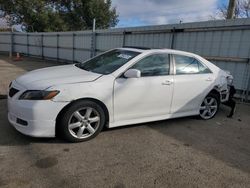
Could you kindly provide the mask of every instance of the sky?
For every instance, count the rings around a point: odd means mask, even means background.
[[[137,26],[156,25],[177,23],[182,22],[182,23],[200,21],[205,21],[211,19],[211,15],[215,15],[214,14],[220,5],[224,4],[228,5],[228,0],[112,0],[112,6],[115,7],[119,15],[119,21],[116,27],[132,27]],[[0,26],[2,27],[6,24],[4,20],[0,19]]]
[[[216,12],[217,8],[223,4],[228,4],[228,0],[112,0],[112,6],[116,8],[119,15],[119,22],[116,27],[131,27],[135,26],[156,25],[176,23],[180,23],[180,19],[183,23],[188,22],[201,21],[205,21],[211,19],[211,14],[212,16]]]

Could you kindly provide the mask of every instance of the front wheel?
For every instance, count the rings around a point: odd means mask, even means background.
[[[105,114],[102,108],[97,104],[91,101],[78,101],[69,107],[64,113],[61,117],[59,125],[59,130],[62,136],[67,140],[71,142],[79,142],[86,141],[93,138],[99,134],[99,133],[102,129],[105,123]]]
[[[216,114],[218,110],[219,106],[219,97],[217,95],[213,94],[208,94],[203,101],[200,107],[200,112],[199,110],[200,114],[199,115],[202,119],[207,120],[213,118]]]

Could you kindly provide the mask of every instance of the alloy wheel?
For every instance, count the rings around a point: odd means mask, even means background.
[[[209,96],[205,98],[200,107],[200,116],[204,119],[209,119],[213,117],[216,113],[218,108],[218,104],[217,100],[213,97],[211,97]]]
[[[71,135],[76,138],[80,139],[84,139],[89,137],[95,133],[100,125],[100,115],[94,108],[90,107],[84,107],[86,108],[82,108],[75,111],[71,116],[68,123],[68,129]]]

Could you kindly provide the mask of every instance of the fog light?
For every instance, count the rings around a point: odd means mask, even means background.
[[[28,124],[28,122],[19,118],[17,118],[16,121],[16,123],[20,124],[24,126],[27,126]]]

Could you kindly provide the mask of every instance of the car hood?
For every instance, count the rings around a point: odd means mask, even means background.
[[[66,84],[82,82],[88,82],[93,81],[100,77],[102,75],[100,74],[99,74],[83,70],[71,64],[71,65],[56,66],[52,67],[35,70],[27,73],[21,76],[16,79],[16,82],[21,85],[27,89],[45,89],[49,87],[62,84]]]

